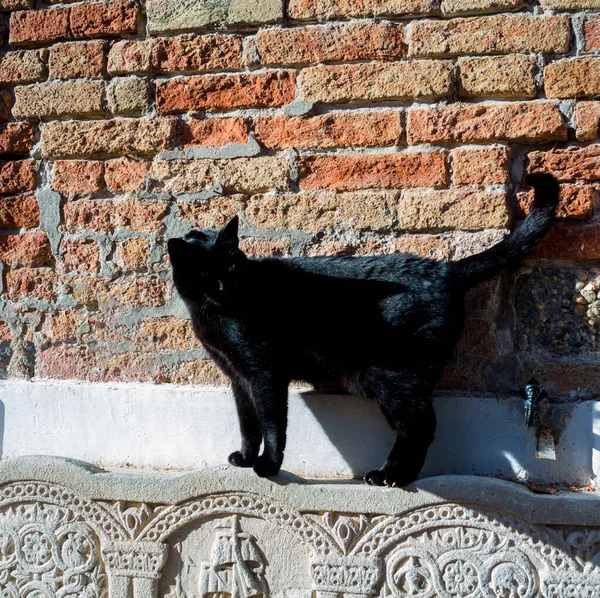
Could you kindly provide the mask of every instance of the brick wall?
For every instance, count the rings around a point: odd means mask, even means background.
[[[181,303],[173,295],[164,241],[196,227],[219,227],[233,214],[242,213],[243,248],[253,255],[373,254],[405,250],[438,259],[455,259],[481,250],[498,240],[528,209],[532,196],[522,182],[526,169],[554,172],[562,181],[562,201],[556,227],[525,267],[483,285],[469,295],[466,333],[441,385],[444,389],[510,391],[534,373],[557,395],[600,394],[599,346],[600,227],[595,212],[600,184],[600,100],[600,1],[594,0],[433,0],[290,0],[284,10],[280,0],[179,1],[171,0],[35,3],[31,0],[0,0],[2,53],[0,57],[0,260],[2,265],[0,359],[3,376],[116,381],[211,383],[223,381],[192,337]]]

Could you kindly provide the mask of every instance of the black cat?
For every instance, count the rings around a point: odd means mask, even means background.
[[[551,175],[530,175],[526,181],[536,189],[532,212],[516,230],[497,245],[482,253],[450,264],[406,254],[366,257],[267,258],[250,260],[238,247],[238,220],[237,216],[220,231],[193,231],[183,239],[169,239],[168,249],[173,267],[175,286],[189,309],[195,334],[232,383],[242,436],[242,449],[228,456],[231,464],[241,467],[252,467],[261,478],[276,475],[282,465],[286,440],[288,384],[295,379],[317,384],[332,382],[355,394],[376,399],[398,438],[383,468],[369,472],[365,479],[369,484],[403,486],[417,479],[434,436],[436,420],[431,400],[432,391],[461,333],[465,292],[476,284],[522,261],[549,229],[558,203],[559,185]],[[259,456],[260,442],[264,441],[264,452]]]

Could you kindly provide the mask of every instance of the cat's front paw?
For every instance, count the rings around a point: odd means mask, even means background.
[[[240,451],[236,451],[229,455],[228,460],[229,463],[234,466],[244,468],[249,468],[254,465],[256,460],[254,459],[251,460],[246,458]]]
[[[254,465],[254,470],[256,474],[260,477],[265,478],[272,477],[278,474],[280,468],[280,464],[273,462],[273,460],[269,458],[264,455],[260,455],[257,459]]]
[[[377,486],[384,486],[401,488],[411,483],[417,479],[417,475],[416,474],[404,471],[399,467],[385,467],[379,470],[373,470],[367,473],[364,480],[370,485]]]

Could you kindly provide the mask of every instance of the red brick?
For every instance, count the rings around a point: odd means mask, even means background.
[[[152,51],[151,58],[153,68],[160,72],[205,71],[238,70],[243,68],[242,56],[243,50],[243,40],[241,36],[223,35],[182,35],[174,38],[162,38],[155,41]]]
[[[88,239],[89,240],[66,240],[61,244],[60,253],[60,259],[57,265],[57,271],[60,273],[71,273],[75,272],[84,273],[98,273],[100,269],[100,249],[96,241]]]
[[[255,133],[260,143],[268,149],[277,150],[292,148],[302,149],[315,148],[395,146],[401,144],[402,126],[400,111],[386,111],[384,112],[334,112],[323,115],[303,117],[269,116],[254,118]]]
[[[111,48],[108,55],[108,72],[112,74],[142,74],[150,72],[152,69],[151,56],[154,40],[145,40],[141,41],[133,40],[124,40],[115,43]]]
[[[22,196],[0,198],[0,228],[5,229],[32,228],[38,226],[40,214],[39,207],[34,195]]]
[[[563,141],[567,139],[567,128],[557,107],[551,102],[524,102],[490,105],[459,104],[445,107],[414,109],[408,111],[407,129],[409,145],[415,145],[426,143],[507,142],[526,142]]]
[[[227,117],[223,118],[217,118],[195,119],[183,121],[182,125],[183,129],[182,134],[182,146],[187,147],[196,145],[214,147],[221,147],[230,143],[246,144],[248,142],[249,130],[248,121],[242,117]]]
[[[37,173],[36,162],[33,160],[23,160],[19,161],[0,161],[0,195],[6,195],[17,194],[35,190],[37,185]]]
[[[16,12],[12,13],[10,23],[10,43],[13,45],[22,45],[45,44],[70,38],[69,20],[70,8],[52,8],[50,9]]]
[[[584,25],[585,43],[585,52],[590,52],[600,51],[600,17],[597,17],[587,20]]]
[[[52,187],[54,190],[64,195],[69,195],[87,193],[96,193],[100,191],[104,188],[104,165],[102,162],[84,161],[56,161],[54,169],[54,176]]]
[[[576,136],[579,141],[589,141],[594,140],[600,136],[600,102],[596,101],[585,101],[576,103],[575,107],[576,129]]]
[[[50,78],[57,79],[88,78],[101,78],[104,74],[107,48],[105,42],[91,42],[89,43],[78,43],[57,45],[51,48],[49,56],[49,72]]]
[[[387,23],[351,23],[340,25],[310,26],[311,27],[284,29],[272,29],[259,32],[257,36],[257,46],[261,63],[265,65],[291,65],[341,61],[346,62],[358,60],[395,60],[405,57],[404,32],[402,25]]]
[[[0,154],[5,155],[28,155],[32,149],[34,144],[35,126],[31,124],[23,123],[9,123],[11,124],[0,125]]]
[[[246,108],[273,107],[281,106],[294,101],[296,89],[296,73],[289,71],[278,71],[257,74],[211,75],[179,78],[157,82],[157,105],[159,112],[164,114],[179,113],[198,110],[220,110]]]
[[[54,301],[56,297],[55,287],[56,283],[56,277],[54,271],[48,268],[18,268],[20,269],[7,271],[5,275],[5,292],[9,300],[32,299],[36,299],[50,301]]]
[[[4,122],[8,121],[11,117],[11,113],[13,104],[13,96],[9,91],[5,90],[0,90],[0,122]]]
[[[54,260],[49,242],[46,233],[38,232],[32,232],[19,235],[6,235],[0,236],[0,261],[11,266],[38,267],[44,266],[52,264]]]
[[[140,10],[137,2],[125,0],[116,0],[116,1],[87,4],[71,7],[70,26],[73,38],[80,38],[111,37],[136,33],[140,14]]]
[[[411,187],[446,187],[448,182],[447,154],[443,152],[409,152],[411,153],[372,155],[340,155],[326,156],[320,155],[300,157],[299,162],[300,189],[305,190],[330,189],[341,191],[364,189],[377,189]]]
[[[555,149],[546,152],[538,151],[529,153],[529,171],[534,172],[550,172],[562,182],[589,181],[600,180],[600,145],[593,145],[583,148],[573,147],[565,150]]]
[[[600,226],[562,226],[553,228],[542,241],[536,250],[529,256],[528,260],[535,261],[543,259],[558,260],[600,260]]]
[[[593,214],[595,199],[597,192],[592,186],[586,185],[562,185],[560,192],[560,200],[557,212],[557,217],[565,219],[578,220],[589,220]],[[533,190],[525,192],[521,192],[517,194],[517,198],[519,206],[520,216],[522,217],[529,213],[533,204],[534,196]]]
[[[148,165],[144,162],[140,162],[127,158],[121,159],[113,160],[106,162],[105,169],[105,178],[107,187],[113,192],[117,193],[128,192],[135,192],[143,188],[145,184]]]
[[[510,149],[505,147],[488,147],[480,149],[470,149],[460,148],[452,150],[453,180],[453,185],[482,185],[507,184],[510,180]]]
[[[24,51],[6,52],[0,56],[0,85],[14,85],[39,82],[45,80],[47,75],[47,69],[46,65],[47,55],[47,50],[30,50]]]

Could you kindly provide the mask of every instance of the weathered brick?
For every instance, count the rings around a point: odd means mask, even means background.
[[[112,37],[124,34],[136,34],[140,13],[139,5],[135,1],[125,0],[114,0],[110,2],[102,2],[75,6],[70,9],[70,27],[73,38],[80,38]]]
[[[485,142],[526,142],[563,141],[567,139],[567,129],[559,109],[551,102],[528,102],[490,105],[459,104],[443,107],[408,110],[407,127],[408,141],[410,145],[426,143]]]
[[[28,155],[32,149],[34,144],[35,126],[31,124],[23,123],[10,123],[8,124],[0,125],[0,155],[16,156],[17,155]]]
[[[398,154],[366,155],[333,155],[329,156],[319,155],[300,157],[299,162],[300,189],[305,190],[329,189],[340,191],[349,191],[363,189],[381,189],[411,187],[445,187],[448,183],[447,153],[443,152],[407,152]]]
[[[15,88],[15,103],[13,107],[13,115],[17,118],[50,118],[60,116],[96,116],[104,114],[105,87],[103,82],[97,81],[76,81],[72,82],[47,83],[41,85],[23,86]]]
[[[442,11],[446,16],[469,14],[492,12],[498,12],[517,9],[522,7],[523,0],[442,0]]]
[[[172,193],[183,193],[196,192],[206,189],[210,189],[219,184],[226,193],[261,193],[276,189],[285,190],[289,188],[289,165],[286,159],[271,157],[259,157],[255,158],[240,158],[233,160],[215,160],[209,159],[166,161],[156,161],[152,163],[150,171],[152,189]]]
[[[220,147],[232,143],[247,144],[249,135],[249,128],[247,120],[242,117],[225,117],[223,118],[216,118],[194,119],[183,121],[182,126],[182,143],[183,147],[187,147],[196,145],[214,147]]]
[[[403,192],[400,210],[400,227],[404,230],[415,231],[459,229],[466,230],[474,230],[490,228],[505,228],[510,224],[505,192],[481,190],[476,188],[453,188],[446,190],[431,191],[427,190],[410,190]]]
[[[567,10],[596,9],[600,8],[600,2],[597,0],[539,0],[543,8],[553,10]]]
[[[56,161],[54,169],[54,176],[52,184],[52,188],[63,195],[68,195],[100,192],[104,187],[104,165],[102,162],[86,161]]]
[[[164,202],[138,201],[133,199],[125,200],[83,200],[71,201],[64,204],[63,209],[64,224],[68,232],[77,232],[83,230],[93,230],[112,233],[117,229],[123,227],[139,232],[154,232],[162,226],[162,220],[168,210],[168,204]]]
[[[578,220],[588,220],[592,217],[594,207],[596,191],[591,185],[562,185],[560,191],[560,199],[557,211],[557,217],[565,219]],[[533,204],[534,198],[534,192],[531,190],[526,192],[521,192],[517,194],[520,215],[523,216],[529,213]]]
[[[18,268],[20,269],[7,271],[5,275],[5,284],[4,289],[8,300],[35,299],[50,301],[54,301],[56,297],[55,289],[56,277],[54,270],[49,268]]]
[[[92,380],[96,381],[100,371],[97,354],[84,345],[77,345],[73,346],[65,345],[52,346],[52,345],[41,350],[36,360],[36,376],[42,378],[47,378],[61,380],[77,379],[80,380]]]
[[[534,261],[543,259],[558,260],[600,260],[600,226],[562,226],[551,229],[539,245],[529,256],[529,260]]]
[[[47,60],[47,50],[30,50],[26,51],[20,51],[8,52],[0,56],[0,85],[24,84],[38,82],[45,80],[47,75],[46,58]]]
[[[448,61],[411,61],[392,63],[373,63],[350,65],[311,67],[303,71],[300,83],[302,99],[307,102],[331,103],[370,100],[430,99],[446,97],[452,93],[452,63]]]
[[[18,161],[0,161],[0,195],[10,195],[22,193],[35,190],[37,185],[37,173],[36,162],[33,160],[22,160]]]
[[[529,172],[549,172],[563,182],[586,181],[593,181],[600,180],[600,145],[593,145],[583,148],[555,149],[547,151],[529,152]]]
[[[452,157],[452,181],[454,185],[504,185],[510,182],[510,149],[506,147],[487,147],[481,149],[461,148],[455,149],[450,153]]]
[[[4,11],[27,10],[32,8],[33,0],[0,0],[0,11]]]
[[[292,242],[290,237],[275,239],[265,239],[258,237],[249,237],[240,240],[240,249],[247,255],[251,257],[290,257],[292,253]]]
[[[53,257],[50,245],[46,234],[39,232],[32,232],[19,235],[4,235],[0,236],[0,261],[11,266],[38,267],[49,265],[53,263]]]
[[[329,228],[363,230],[390,230],[396,222],[396,214],[400,198],[400,192],[396,191],[374,193],[355,193],[316,192],[276,195],[258,195],[251,198],[245,209],[246,218],[249,224],[259,229],[281,229],[319,231]]]
[[[585,52],[589,52],[600,51],[600,17],[596,17],[588,20],[584,24],[585,47],[584,48]],[[598,7],[600,7],[600,3],[598,3]]]
[[[154,40],[148,40],[138,41],[136,40],[122,40],[113,44],[109,52],[107,66],[108,72],[112,74],[143,74],[152,71],[152,50],[154,46]]]
[[[81,273],[98,273],[100,269],[100,249],[97,242],[88,238],[87,240],[66,240],[61,244],[60,253],[60,259],[57,265],[57,272],[67,274],[76,272]]]
[[[218,110],[242,108],[275,107],[290,103],[295,99],[296,83],[296,73],[289,71],[278,71],[255,74],[221,75],[208,75],[196,77],[188,77],[159,81],[157,87],[157,105],[159,112],[166,114],[187,112],[197,110]]]
[[[288,7],[288,14],[291,18],[301,20],[327,20],[335,18],[360,17],[406,16],[410,15],[437,14],[439,10],[439,0],[379,0],[375,2],[367,0],[290,0]]]
[[[14,197],[8,197],[0,198],[0,228],[7,229],[32,228],[38,226],[40,213],[38,204],[34,195],[22,195]]]
[[[215,385],[220,385],[227,384],[227,378],[217,366],[214,362],[207,360],[196,360],[188,362],[176,367],[172,374],[171,381],[174,384]]]
[[[91,78],[101,78],[104,74],[106,58],[106,44],[103,42],[90,42],[88,43],[73,43],[57,45],[53,46],[50,50],[49,57],[49,78],[56,79]]]
[[[576,128],[576,136],[579,141],[589,141],[594,140],[600,136],[600,102],[586,101],[588,102],[578,102],[575,106]]]
[[[205,202],[180,203],[179,208],[183,218],[192,222],[197,226],[201,228],[215,228],[224,226],[232,217],[242,212],[244,208],[244,196],[236,195],[231,196],[216,196]]]
[[[139,324],[133,336],[134,342],[143,349],[150,350],[159,350],[192,349],[198,347],[198,342],[195,338],[190,321],[189,320],[172,317],[161,317],[144,321]]]
[[[51,123],[44,127],[42,133],[42,155],[47,158],[94,156],[149,155],[172,149],[176,132],[177,120],[170,118],[157,118],[155,119],[132,119],[86,122],[61,122]]]
[[[122,276],[109,284],[100,288],[98,299],[101,309],[109,309],[115,307],[125,307],[130,309],[140,307],[156,307],[164,305],[169,301],[171,294],[169,290],[171,285],[169,281],[159,279],[155,277],[140,277],[132,275],[130,276]]]
[[[111,160],[105,163],[105,178],[107,187],[114,193],[131,192],[135,192],[144,187],[146,179],[147,167],[147,163],[143,162],[139,162],[128,158],[121,158],[123,159]]]
[[[139,271],[146,269],[148,261],[150,256],[151,244],[150,240],[145,238],[139,237],[126,240],[119,244],[118,255],[118,263],[123,270],[132,272]]]
[[[12,13],[10,21],[10,43],[13,45],[22,45],[45,44],[70,38],[69,18],[70,8],[53,8],[43,10],[21,11]]]
[[[260,143],[268,149],[277,150],[292,148],[302,149],[315,148],[393,146],[401,144],[402,126],[400,111],[386,111],[384,112],[334,112],[318,116],[298,117],[276,116],[254,117],[255,134]]]
[[[300,28],[263,30],[257,34],[257,46],[261,63],[265,65],[290,65],[316,63],[332,61],[379,60],[384,61],[400,59],[405,57],[404,30],[401,25],[389,23],[352,23],[340,25],[312,26]]]
[[[58,342],[71,342],[76,340],[76,336],[79,330],[79,324],[85,320],[85,315],[77,310],[67,310],[58,312],[50,316],[46,319],[44,333],[52,340]]]
[[[409,39],[409,56],[455,56],[473,54],[502,54],[523,52],[558,53],[567,53],[570,48],[570,22],[567,17],[559,16],[536,17],[527,15],[499,15],[495,16],[453,19],[445,21],[435,20],[417,21],[411,24]]]
[[[107,89],[108,105],[109,110],[114,114],[135,115],[140,115],[148,111],[150,104],[150,83],[145,79],[134,77],[132,78],[118,78],[111,81]]]
[[[243,48],[243,40],[241,36],[225,35],[183,35],[172,38],[164,38],[156,40],[153,47],[151,58],[153,68],[161,72],[203,71],[238,70],[243,68],[242,58]]]
[[[600,58],[579,58],[551,63],[544,68],[544,81],[546,96],[550,98],[569,98],[592,97],[600,95]]]
[[[525,98],[535,98],[537,92],[535,81],[535,76],[537,68],[537,61],[535,56],[523,55],[511,55],[507,56],[472,58],[459,58],[458,62],[459,76],[458,94],[467,97]]]
[[[13,103],[13,97],[10,91],[6,90],[0,90],[0,122],[4,122],[8,121],[11,117],[12,113],[11,114]]]
[[[183,3],[175,3],[171,0],[147,0],[146,7],[148,18],[148,29],[150,33],[165,33],[186,31],[236,25],[265,24],[280,21],[283,17],[283,3],[279,0],[262,0],[258,2],[249,2],[245,0],[233,0],[213,2],[208,3],[204,0],[193,0]]]

